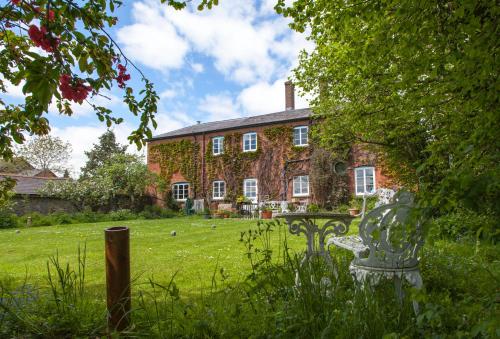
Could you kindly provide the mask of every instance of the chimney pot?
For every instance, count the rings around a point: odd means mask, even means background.
[[[286,81],[285,84],[285,110],[294,110],[295,108],[295,103],[294,84],[290,81]]]

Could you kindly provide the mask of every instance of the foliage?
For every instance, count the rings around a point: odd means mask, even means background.
[[[54,182],[50,182],[43,188],[42,193],[47,196],[52,196],[71,201],[77,209],[82,210],[86,208],[91,208],[92,210],[113,209],[117,207],[117,202],[120,197],[126,197],[131,208],[141,208],[141,200],[146,194],[148,189],[157,188],[160,192],[164,189],[163,181],[155,174],[149,171],[140,157],[132,155],[118,155],[113,156],[101,167],[97,169],[92,177],[82,179],[75,181],[70,180]]]
[[[243,180],[247,177],[250,170],[260,157],[262,153],[262,146],[260,142],[258,143],[257,150],[252,152],[242,152],[242,133],[232,133],[224,135],[224,153],[214,156],[212,150],[212,141],[209,141],[205,154],[207,177],[208,184],[217,179],[224,179],[226,184],[226,193],[225,198],[230,201],[234,201],[243,194]],[[212,187],[210,185],[208,189],[209,196],[211,196]]]
[[[397,301],[393,281],[382,281],[376,288],[357,289],[348,270],[352,255],[340,249],[333,254],[337,275],[320,260],[313,260],[301,265],[302,254],[290,251],[286,226],[277,221],[268,223],[260,223],[241,233],[241,241],[250,267],[247,278],[241,283],[231,282],[230,273],[218,263],[214,264],[208,288],[195,292],[178,283],[178,273],[162,279],[150,277],[145,284],[134,283],[133,304],[138,305],[132,312],[133,325],[122,335],[146,337],[274,337],[297,338],[310,337],[369,338],[466,337],[495,338],[499,333],[497,318],[498,311],[497,290],[500,269],[495,261],[498,255],[498,247],[485,245],[476,250],[473,244],[458,244],[444,240],[423,249],[422,272],[426,289],[418,292],[405,287],[406,296],[401,304]],[[85,278],[88,274],[84,250],[77,257],[80,269],[62,264],[56,255],[49,260],[49,269],[52,275],[56,274],[61,279],[52,279],[49,289],[32,287],[26,281],[19,289],[6,282],[0,284],[0,334],[9,337],[14,335],[62,336],[104,336],[105,332],[104,292],[95,293]],[[412,298],[420,302],[420,313],[415,316],[410,302]],[[278,249],[272,245],[277,241],[281,244]]]
[[[15,227],[17,224],[12,210],[13,206],[12,196],[15,194],[11,190],[13,189],[15,182],[9,179],[1,179],[0,182],[0,228]],[[2,191],[2,185],[4,188]]]
[[[81,177],[85,178],[94,175],[97,170],[102,167],[115,155],[125,155],[126,153],[127,146],[121,145],[116,141],[116,137],[113,131],[108,129],[105,133],[100,136],[97,144],[94,144],[92,150],[84,152],[87,157],[87,161],[81,169]]]
[[[90,0],[77,2],[70,0],[14,0],[5,2],[0,7],[0,92],[5,93],[9,84],[22,87],[25,101],[19,104],[0,99],[0,158],[12,158],[14,144],[22,144],[27,134],[40,136],[48,134],[50,130],[50,124],[47,116],[50,104],[54,105],[61,114],[69,116],[73,115],[72,104],[82,104],[84,100],[93,108],[99,120],[109,127],[114,123],[118,124],[123,121],[123,117],[118,117],[106,107],[97,105],[92,99],[98,96],[106,98],[106,93],[115,84],[123,90],[123,101],[133,116],[140,116],[139,124],[127,139],[140,149],[144,143],[145,137],[152,137],[151,127],[156,128],[157,124],[154,118],[157,108],[158,97],[153,85],[124,53],[107,30],[116,25],[118,19],[114,14],[122,4],[122,0]],[[131,68],[136,71],[143,84],[143,89],[137,92],[125,83],[133,76],[129,73]],[[188,1],[162,0],[161,2],[178,10],[186,7]],[[199,0],[198,9],[210,8],[218,4],[218,0]]]
[[[15,157],[13,158],[8,160],[0,158],[0,172],[13,173],[19,173],[25,170],[28,170],[33,169],[33,166],[30,164],[24,159],[20,157]]]
[[[200,173],[198,171],[200,159],[200,148],[198,143],[190,140],[179,140],[150,146],[150,156],[151,161],[160,164],[161,176],[167,183],[170,183],[171,178],[174,173],[179,172],[191,185],[192,192],[196,195],[199,188],[199,177]]]
[[[85,100],[93,107],[100,121],[105,121],[108,126],[114,123],[119,123],[124,120],[115,116],[105,107],[94,104],[88,96],[95,97],[110,89],[115,79],[123,91],[123,99],[132,114],[141,116],[139,127],[131,133],[129,139],[141,148],[144,135],[151,137],[150,123],[155,127],[154,115],[158,98],[152,84],[120,50],[106,29],[115,25],[119,19],[112,15],[121,4],[120,0],[88,1],[81,3],[65,0],[9,1],[0,7],[0,43],[2,47],[0,54],[0,88],[4,93],[6,84],[22,85],[25,96],[24,103],[16,105],[0,101],[1,112],[0,119],[0,156],[9,158],[12,154],[12,142],[23,143],[25,132],[38,135],[46,135],[50,129],[49,122],[45,116],[51,103],[55,105],[61,114],[72,116],[71,101],[80,104]],[[139,94],[143,97],[137,99],[132,88],[125,85],[118,69],[120,65],[124,67],[131,66],[138,72],[144,84],[144,88]]]
[[[18,154],[36,168],[36,169],[49,170],[56,172],[63,173],[67,168],[67,161],[69,160],[72,150],[70,142],[65,142],[60,138],[49,135],[42,135],[44,136],[37,137],[31,140],[19,148]]]
[[[499,71],[497,27],[499,8],[495,2],[485,1],[412,2],[408,1],[363,2],[298,0],[289,6],[280,0],[276,9],[293,20],[291,27],[299,32],[307,32],[316,47],[312,52],[302,54],[295,75],[298,86],[315,97],[312,102],[316,116],[324,121],[318,127],[322,145],[336,149],[354,143],[363,143],[382,156],[387,166],[399,176],[406,187],[417,187],[427,205],[443,210],[453,210],[459,205],[484,213],[492,212],[500,216],[500,168],[498,102]]]
[[[178,214],[171,210],[157,206],[145,206],[144,210],[139,212],[134,212],[128,209],[121,209],[107,213],[99,212],[94,212],[89,210],[75,213],[56,212],[45,215],[36,212],[32,212],[22,216],[17,216],[11,212],[0,210],[0,228],[26,227],[28,218],[30,218],[32,227],[60,225],[65,225],[87,223],[144,219],[161,219],[172,218]]]
[[[443,238],[449,238],[457,241],[466,238],[472,239],[483,238],[497,243],[500,239],[500,227],[498,219],[496,219],[494,215],[480,214],[464,208],[452,213],[435,218],[432,222],[430,229],[432,237]]]
[[[345,203],[349,195],[348,184],[348,179],[347,175],[337,174],[334,167],[337,160],[332,152],[330,152],[322,148],[316,147],[312,153],[310,163],[310,181],[312,194],[314,201],[324,208],[332,208],[338,206],[342,203]]]

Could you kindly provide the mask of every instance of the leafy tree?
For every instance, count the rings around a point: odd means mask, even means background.
[[[117,204],[116,201],[120,198],[127,197],[130,206],[136,208],[140,208],[141,198],[147,195],[155,195],[159,192],[163,192],[165,185],[162,179],[156,174],[149,171],[142,158],[134,155],[124,154],[114,154],[110,160],[104,163],[101,167],[97,168],[91,177],[83,177],[76,181],[71,180],[65,181],[50,181],[41,193],[48,196],[54,196],[71,201],[80,210],[90,208],[94,210],[115,208]]]
[[[81,168],[81,177],[88,177],[94,174],[97,169],[101,167],[107,162],[115,155],[124,155],[128,146],[120,145],[116,140],[116,136],[112,130],[108,130],[99,137],[98,143],[93,145],[93,148],[89,151],[85,151],[85,155],[87,156],[87,161],[84,167]]]
[[[22,104],[9,103],[4,99],[0,99],[0,157],[12,158],[14,143],[24,143],[25,134],[47,135],[51,127],[46,116],[51,103],[55,104],[60,113],[68,116],[72,115],[71,103],[82,104],[84,100],[93,107],[99,120],[106,123],[108,127],[124,120],[115,116],[108,108],[94,104],[92,99],[110,89],[114,84],[123,89],[123,99],[132,114],[140,117],[138,128],[129,135],[130,142],[134,142],[139,148],[143,145],[145,136],[152,137],[150,126],[157,127],[154,118],[157,108],[158,97],[152,84],[136,66],[122,52],[107,30],[116,24],[118,19],[114,14],[117,7],[122,5],[122,0],[88,0],[84,1],[62,0],[9,0],[0,6],[0,92],[6,92],[6,83],[21,85],[25,98]],[[131,70],[135,72],[142,81],[144,88],[136,94],[126,82],[132,77]],[[188,1],[160,0],[160,2],[178,9],[183,9]],[[219,0],[199,0],[197,9],[210,8],[217,4]]]
[[[296,0],[288,7],[283,0],[279,0],[276,10],[293,19],[291,27],[298,31],[307,33],[316,46],[311,53],[303,52],[294,74],[299,87],[315,96],[312,102],[316,116],[325,120],[316,126],[322,144],[342,153],[354,142],[381,153],[388,167],[394,171],[404,185],[418,189],[424,203],[444,211],[463,206],[486,213],[500,214],[500,163],[499,64],[498,20],[500,8],[495,1],[384,1]]]
[[[25,144],[20,148],[18,153],[32,165],[38,169],[49,170],[56,172],[64,172],[71,153],[71,145],[57,137],[53,137],[49,134],[44,136],[36,137]]]

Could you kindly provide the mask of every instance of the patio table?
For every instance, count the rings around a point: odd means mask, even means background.
[[[333,263],[329,253],[328,249],[325,249],[325,239],[330,235],[341,236],[347,234],[350,224],[355,217],[348,214],[323,212],[324,213],[280,213],[274,217],[285,219],[291,234],[298,235],[305,234],[307,242],[307,249],[304,257],[301,262],[301,266],[308,260],[316,256],[323,257],[329,266],[333,269]],[[325,224],[319,224],[317,220],[326,220]]]

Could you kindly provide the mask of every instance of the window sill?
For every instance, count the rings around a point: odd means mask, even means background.
[[[225,197],[216,197],[218,198],[214,197],[211,199],[214,200],[220,201],[225,199]]]
[[[256,149],[254,150],[243,150],[242,152],[248,153],[249,152],[255,152],[258,150]]]
[[[294,194],[291,196],[295,198],[296,196],[297,198],[304,197],[309,197],[309,194]]]
[[[376,193],[376,189],[375,191],[362,193],[355,193],[355,196],[359,197],[363,197],[366,194],[368,196],[374,195]]]
[[[298,145],[294,144],[293,146],[296,147],[307,147],[310,145],[308,144],[296,144]]]

